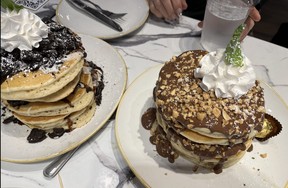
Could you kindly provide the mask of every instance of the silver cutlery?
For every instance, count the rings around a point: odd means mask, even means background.
[[[85,13],[91,17],[95,18],[100,21],[104,24],[120,32],[123,31],[122,27],[111,18],[104,14],[101,10],[94,7],[94,8],[91,7],[84,3],[86,1],[80,0],[65,0],[69,3],[76,8]]]
[[[80,144],[79,146],[78,146],[70,151],[64,154],[63,154],[57,158],[52,161],[48,166],[43,169],[43,175],[48,178],[52,178],[56,176],[58,173],[64,166],[74,154],[81,146]],[[109,123],[109,122],[115,119],[115,111],[111,116],[107,122],[105,123]],[[100,132],[100,131],[96,133],[96,134]]]
[[[52,178],[56,176],[58,173],[68,161],[79,148],[81,146],[78,146],[72,150],[62,155],[57,158],[46,167],[43,171],[43,175],[48,178]]]
[[[112,19],[123,19],[122,17],[126,15],[128,13],[115,13],[101,8],[100,6],[89,0],[82,0],[84,1],[91,4],[92,5],[97,9],[107,16],[111,18]]]

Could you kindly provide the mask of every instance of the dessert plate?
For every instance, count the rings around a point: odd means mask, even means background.
[[[61,0],[57,8],[56,13],[56,18],[59,23],[66,26],[66,27],[71,28],[74,32],[79,33],[90,35],[98,38],[105,39],[111,39],[121,37],[130,33],[136,30],[142,26],[145,22],[148,17],[149,13],[149,8],[146,0],[119,0],[115,1],[111,0],[90,0],[97,4],[102,8],[111,11],[115,13],[128,13],[118,22],[124,31],[120,32],[114,30],[95,19],[89,17],[73,7],[65,0]]]
[[[99,39],[84,35],[80,35],[82,41],[87,53],[87,60],[91,60],[104,70],[104,82],[105,86],[102,92],[102,100],[101,105],[96,107],[96,111],[94,116],[90,121],[90,122],[82,127],[65,134],[57,139],[52,139],[48,137],[41,142],[33,144],[27,142],[27,137],[32,130],[26,126],[20,126],[17,124],[10,123],[10,124],[1,124],[1,160],[5,161],[27,163],[41,161],[60,155],[72,149],[86,141],[88,139],[100,129],[114,112],[119,102],[126,87],[127,75],[126,65],[120,54],[111,46],[107,43]]]
[[[287,176],[286,169],[282,165],[286,165],[288,150],[287,143],[288,131],[287,126],[283,128],[282,132],[278,135],[265,142],[253,141],[253,151],[247,152],[240,162],[230,168],[224,169],[220,175],[200,168],[196,171],[194,165],[180,157],[176,159],[174,163],[170,163],[167,158],[163,158],[157,154],[155,146],[150,143],[149,139],[150,135],[149,131],[143,128],[141,124],[141,116],[149,107],[153,107],[153,99],[152,92],[156,82],[161,65],[147,70],[132,83],[126,91],[122,98],[118,107],[116,118],[116,139],[121,152],[129,166],[142,183],[147,187],[176,187],[180,188],[185,187],[250,187],[284,187],[287,182]],[[288,107],[274,90],[264,83],[260,83],[264,89],[267,112],[277,118],[283,126],[288,124]]]

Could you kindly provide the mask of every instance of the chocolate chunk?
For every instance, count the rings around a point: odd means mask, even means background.
[[[55,63],[59,62],[68,54],[76,50],[80,50],[84,52],[84,48],[79,37],[78,37],[71,31],[67,28],[56,23],[51,20],[45,22],[50,30],[49,29],[48,37],[39,42],[39,47],[31,50],[22,50],[22,51],[17,48],[12,51],[13,52],[8,52],[1,48],[1,67],[0,71],[1,75],[1,84],[8,78],[20,72],[31,71],[35,71],[42,67],[52,67]]]
[[[53,128],[53,132],[49,133],[48,134],[49,137],[52,138],[61,137],[65,132],[66,131],[62,128]]]
[[[33,128],[30,133],[28,137],[27,138],[28,142],[31,143],[37,143],[42,141],[47,138],[46,133],[46,131],[35,128]]]

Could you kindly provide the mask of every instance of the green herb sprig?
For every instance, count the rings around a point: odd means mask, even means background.
[[[18,5],[11,0],[1,0],[1,7],[4,9],[9,9],[7,10],[12,11],[14,10],[18,12],[23,8],[24,8],[23,6],[19,5]]]
[[[234,32],[232,37],[229,43],[226,48],[224,55],[224,60],[226,64],[231,64],[238,67],[242,67],[244,65],[243,60],[242,51],[241,53],[240,38],[241,34],[245,27],[245,24],[241,24]]]

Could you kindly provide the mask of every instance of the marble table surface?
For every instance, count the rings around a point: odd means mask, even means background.
[[[122,187],[144,187],[141,183],[128,167],[119,150],[117,144],[114,131],[115,121],[113,120],[106,123],[104,127],[87,141],[81,147],[53,180],[44,177],[42,171],[53,159],[41,162],[29,164],[18,164],[1,161],[1,187],[8,187],[35,188],[41,187],[50,188],[70,188],[99,187],[103,188]],[[150,17],[144,25],[137,31],[125,37],[114,40],[106,41],[116,48],[126,62],[128,74],[127,88],[135,78],[148,68],[168,61],[172,56],[177,55],[184,51],[194,49],[201,49],[199,42],[199,28],[197,28],[198,21],[185,17],[183,17],[180,23],[175,25],[168,24]],[[248,36],[243,42],[244,53],[250,58],[256,71],[257,77],[270,85],[283,99],[288,104],[288,49]]]

